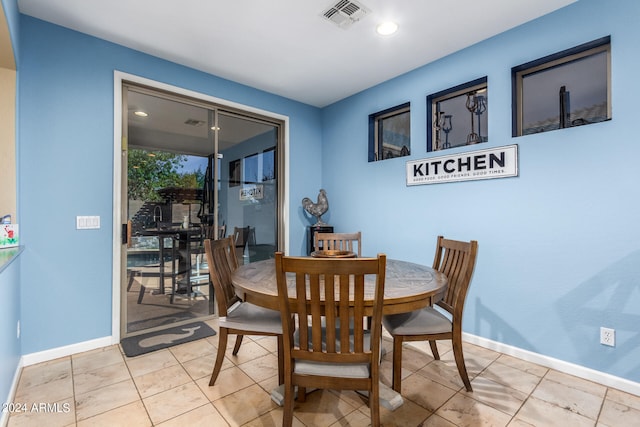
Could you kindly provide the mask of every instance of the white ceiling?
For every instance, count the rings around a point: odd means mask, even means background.
[[[18,0],[19,9],[22,13],[256,88],[315,106],[322,107],[567,5],[577,0],[356,0],[370,12],[346,30],[325,19],[321,14],[339,0],[26,0]],[[395,20],[399,25],[398,33],[383,37],[376,34],[375,25],[386,20]]]

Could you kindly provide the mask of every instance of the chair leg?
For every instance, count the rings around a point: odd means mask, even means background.
[[[210,379],[209,386],[213,386],[220,372],[226,350],[227,341],[228,335],[228,330],[225,328],[220,328],[219,333],[219,337],[217,354],[212,375]]]
[[[135,277],[137,274],[138,273],[134,270],[130,270],[128,273],[128,280],[127,291],[130,291],[131,288],[135,279]]]
[[[237,335],[237,336],[233,351],[232,350],[232,355],[237,355],[238,352],[242,343],[243,337],[243,335]]]
[[[440,360],[440,358],[436,343],[436,341],[434,340],[430,340],[429,342],[432,353],[435,360]]]
[[[145,293],[146,292],[146,288],[144,285],[140,284],[140,289],[137,301],[137,304],[141,304]]]
[[[297,393],[297,401],[302,403],[306,402],[306,387],[302,387],[298,386]]]
[[[284,394],[283,424],[282,422],[283,427],[288,427],[292,426],[293,416],[294,402],[294,398],[295,390],[292,384],[285,385]]]
[[[401,393],[401,380],[402,358],[402,350],[403,340],[401,336],[393,336],[393,355],[392,378],[392,389],[398,393]]]
[[[371,421],[371,427],[380,427],[379,398],[379,384],[374,384],[371,388],[369,395],[369,402]],[[379,379],[375,380],[379,382]]]
[[[472,393],[472,387],[467,372],[463,354],[461,335],[452,339],[454,356],[456,363],[458,371],[467,391]]]

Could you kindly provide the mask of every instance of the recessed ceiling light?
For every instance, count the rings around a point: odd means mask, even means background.
[[[385,22],[378,25],[376,29],[377,33],[384,36],[391,35],[395,33],[398,29],[398,24],[394,23],[396,22],[388,21],[390,22]]]
[[[133,113],[137,116],[142,117],[147,117],[148,115],[149,114],[143,111],[136,111]]]

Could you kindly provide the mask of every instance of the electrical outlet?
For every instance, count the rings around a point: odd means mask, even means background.
[[[610,328],[601,327],[600,330],[600,343],[604,345],[611,346],[615,346],[615,330]]]

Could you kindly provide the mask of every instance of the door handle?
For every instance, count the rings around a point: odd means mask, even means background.
[[[128,231],[129,229],[128,224],[122,224],[121,235],[121,244],[128,244],[129,240],[128,237]]]

